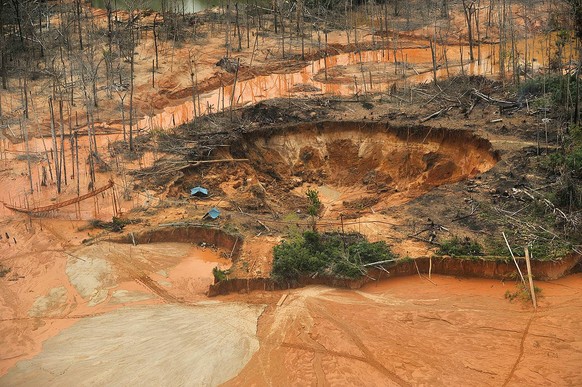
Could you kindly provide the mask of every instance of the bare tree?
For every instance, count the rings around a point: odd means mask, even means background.
[[[470,57],[470,61],[472,62],[474,61],[473,44],[474,46],[473,33],[473,20],[475,15],[475,11],[476,5],[475,0],[462,0],[463,9],[467,26],[468,37],[469,43]]]

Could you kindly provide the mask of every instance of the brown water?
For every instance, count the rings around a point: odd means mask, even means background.
[[[433,80],[431,49],[427,46],[393,50],[389,48],[377,50],[343,53],[314,61],[300,70],[292,73],[281,73],[259,76],[200,95],[195,110],[204,114],[230,108],[231,98],[236,106],[246,105],[273,98],[304,95],[348,96],[368,92],[386,91],[394,84],[400,85],[425,83]],[[463,73],[471,75],[496,76],[499,72],[499,47],[495,44],[484,44],[481,48],[481,61],[469,62],[469,46],[457,46],[437,47],[437,62],[439,66],[437,77],[441,79]],[[139,127],[149,129],[167,129],[190,121],[194,116],[194,105],[191,100],[175,106],[169,106],[159,113],[140,120]],[[516,43],[522,62],[527,50],[528,65],[536,71],[540,70],[540,65],[548,61],[544,37]],[[330,75],[325,81],[325,68],[329,75],[335,69],[345,67],[352,68],[347,78],[335,83]],[[298,85],[309,85],[313,91],[295,92]],[[445,51],[449,67],[445,66]],[[374,72],[372,83],[369,76]]]

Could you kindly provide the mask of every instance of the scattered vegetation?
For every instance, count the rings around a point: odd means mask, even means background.
[[[272,273],[272,277],[277,280],[296,280],[301,276],[308,275],[312,276],[321,275],[343,278],[357,278],[366,273],[363,264],[396,259],[396,256],[385,242],[369,242],[360,234],[320,233],[313,231],[307,231],[292,239],[284,241],[274,248],[274,259]]]
[[[2,278],[6,276],[11,270],[11,268],[0,265],[0,278]]]
[[[217,283],[225,280],[228,279],[228,275],[230,274],[230,270],[222,270],[218,266],[214,267],[212,271],[214,278],[214,283]]]
[[[511,302],[517,299],[524,302],[531,302],[532,298],[529,288],[521,282],[517,284],[517,289],[513,292],[508,289],[505,293],[505,298]],[[541,296],[542,289],[534,285],[534,291],[537,299],[539,299],[542,295]]]
[[[564,77],[564,76],[557,74],[551,74],[549,75],[537,76],[527,80],[520,85],[519,92],[520,96],[529,98],[534,97],[532,107],[541,108],[547,108],[555,104],[564,104],[568,96],[569,90],[576,90],[576,81],[575,76]]]
[[[534,242],[529,244],[529,250],[532,259],[544,261],[545,260],[553,260],[560,259],[572,251],[572,243],[559,239],[545,239],[539,238]],[[485,246],[484,250],[487,255],[498,257],[505,257],[510,258],[509,250],[502,238],[490,238],[485,240]],[[522,241],[524,245],[514,243],[512,244],[511,249],[513,253],[516,257],[524,257],[525,255],[524,247],[527,242],[523,239],[516,236],[508,237],[512,240],[518,239]]]
[[[121,232],[127,224],[139,223],[139,221],[119,218],[117,217],[113,217],[111,222],[105,222],[97,219],[89,220],[89,224],[92,228],[96,228],[103,229],[113,232]]]
[[[483,248],[478,242],[474,241],[467,237],[462,238],[455,236],[451,239],[446,240],[441,243],[441,246],[437,252],[438,255],[448,255],[452,257],[469,256],[483,256]]]
[[[559,176],[557,183],[558,186],[551,198],[555,204],[573,211],[582,209],[582,126],[572,125],[564,139],[564,143],[560,151],[548,155],[545,164],[546,168]]]

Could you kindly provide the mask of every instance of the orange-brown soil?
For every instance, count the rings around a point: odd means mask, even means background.
[[[445,91],[418,85],[432,79],[432,60],[427,42],[434,32],[432,24],[412,26],[406,32],[381,33],[360,23],[357,44],[353,31],[331,30],[327,46],[321,44],[322,35],[312,31],[304,60],[300,58],[300,41],[292,41],[292,50],[283,57],[279,37],[273,33],[256,34],[260,49],[246,48],[230,53],[242,63],[237,76],[214,65],[225,55],[223,27],[212,23],[212,11],[208,11],[197,28],[201,35],[187,41],[160,40],[160,65],[151,84],[151,64],[154,57],[152,30],[142,30],[136,51],[135,102],[138,135],[173,129],[202,114],[230,109],[232,99],[235,120],[213,115],[206,122],[217,131],[241,132],[234,143],[212,146],[205,157],[247,159],[236,163],[185,166],[148,175],[166,182],[156,185],[131,173],[161,164],[184,166],[185,158],[143,143],[134,157],[109,145],[123,138],[119,102],[123,94],[127,121],[128,94],[107,91],[104,76],[98,81],[98,105],[94,111],[100,164],[96,174],[95,188],[114,180],[115,188],[86,201],[34,218],[0,207],[0,269],[10,269],[0,280],[0,384],[17,385],[131,384],[139,373],[155,384],[254,384],[432,384],[580,384],[579,274],[552,282],[536,283],[544,290],[537,313],[528,304],[504,300],[505,290],[515,291],[514,283],[432,276],[433,283],[414,277],[378,282],[357,291],[312,287],[286,292],[258,292],[231,295],[207,301],[204,292],[213,281],[212,268],[231,269],[227,276],[246,279],[269,276],[273,247],[285,235],[307,228],[305,189],[318,188],[324,205],[319,230],[359,231],[372,240],[387,240],[399,256],[422,257],[432,255],[437,246],[409,236],[436,222],[438,239],[460,234],[483,240],[500,236],[497,228],[490,229],[487,217],[505,218],[500,202],[516,199],[511,186],[524,179],[539,187],[547,182],[523,172],[541,126],[540,117],[523,112],[501,117],[498,108],[482,103],[469,113],[467,95],[454,95],[456,83],[443,84]],[[43,77],[28,84],[31,119],[23,121],[30,138],[31,170],[27,165],[20,93],[15,77],[1,94],[3,111],[0,153],[0,200],[23,208],[53,204],[90,191],[87,128],[83,91],[73,93],[74,105],[65,104],[63,126],[79,133],[79,171],[70,155],[71,145],[65,136],[67,182],[57,196],[54,177],[42,186],[42,175],[50,156],[48,97],[52,94],[52,80]],[[446,41],[452,46],[438,48],[438,78],[458,73],[492,75],[498,71],[498,45],[483,44],[480,64],[469,64],[462,13],[455,10]],[[160,240],[148,245],[140,238],[153,229],[207,223],[200,218],[214,205],[223,212],[214,225],[235,235],[225,244],[183,238]],[[542,11],[529,21],[530,40],[515,42],[544,66],[549,61],[541,41],[531,38],[544,16]],[[87,224],[92,219],[110,221],[114,215],[132,220],[122,236]],[[189,198],[189,187],[200,184],[212,189],[209,199]],[[497,85],[477,79],[479,90],[505,98]],[[95,24],[103,28],[107,20],[103,11],[93,11]],[[172,134],[183,139],[201,127],[185,127]],[[284,99],[243,110],[243,105],[280,97]],[[444,114],[421,124],[427,116],[442,109]],[[495,41],[495,27],[482,41]],[[403,27],[407,21],[401,16],[394,23]],[[143,24],[153,23],[153,15],[143,18]],[[549,128],[550,142],[558,128]]]
[[[580,274],[556,281],[537,283],[543,289],[539,309],[535,312],[524,302],[504,300],[505,291],[515,291],[515,283],[503,283],[498,281],[432,276],[432,283],[416,276],[369,285],[359,291],[336,290],[324,287],[312,287],[276,293],[282,297],[278,303],[269,306],[260,321],[259,332],[261,347],[238,377],[230,381],[227,385],[344,384],[387,385],[455,385],[468,383],[488,386],[511,385],[580,384],[582,377],[575,364],[582,360],[579,335],[579,293],[582,289]]]

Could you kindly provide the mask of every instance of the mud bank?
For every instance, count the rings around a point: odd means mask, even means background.
[[[229,252],[230,259],[236,259],[242,250],[243,240],[242,236],[234,235],[228,233],[218,228],[207,226],[192,225],[190,226],[168,227],[161,227],[137,233],[130,233],[118,238],[108,240],[115,243],[127,243],[144,244],[164,242],[171,242],[195,244],[199,244],[204,243]]]
[[[427,274],[430,268],[431,274],[436,274],[452,276],[508,280],[515,280],[518,276],[514,263],[510,260],[457,259],[449,257],[434,257],[432,258],[420,258],[413,260],[400,261],[390,267],[386,267],[388,272],[375,268],[368,270],[368,276],[357,279],[345,279],[319,276],[314,278],[307,276],[293,282],[283,283],[276,282],[270,278],[230,279],[211,285],[208,294],[210,296],[222,295],[234,292],[247,292],[255,290],[278,290],[301,287],[311,285],[322,285],[339,288],[358,289],[369,283],[391,278],[418,275],[418,273]],[[558,261],[532,261],[532,274],[536,280],[556,280],[579,270],[582,256],[576,254],[572,254]],[[518,261],[522,273],[527,273],[524,259]]]

